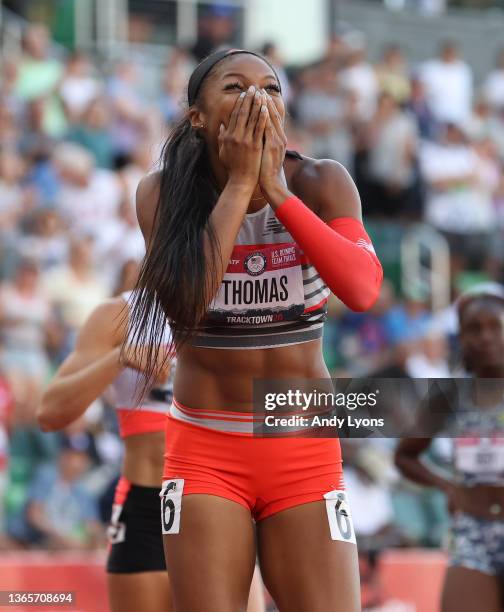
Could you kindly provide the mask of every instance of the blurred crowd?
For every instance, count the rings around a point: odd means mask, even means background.
[[[43,434],[37,428],[33,414],[44,385],[72,347],[79,328],[96,304],[133,287],[145,247],[135,216],[135,191],[141,176],[154,169],[168,128],[184,115],[184,87],[202,49],[171,48],[156,87],[143,88],[141,66],[126,58],[110,67],[81,52],[53,55],[50,35],[44,25],[32,24],[25,31],[21,56],[3,58],[0,80],[0,502],[0,547],[101,548],[122,453],[113,413],[104,401],[97,401],[83,418],[61,434]],[[451,253],[451,297],[477,278],[503,280],[504,238],[504,52],[479,85],[454,42],[443,43],[437,56],[411,66],[400,47],[389,45],[376,63],[368,59],[362,33],[346,27],[332,38],[321,60],[305,66],[287,67],[273,42],[261,49],[278,71],[289,113],[288,126],[289,147],[309,156],[334,159],[345,165],[356,181],[362,197],[364,219],[379,256],[398,246],[411,222],[425,223],[445,239]],[[450,376],[461,369],[457,349],[455,315],[452,308],[434,311],[427,291],[403,292],[391,265],[378,303],[368,313],[350,313],[335,298],[331,303],[324,348],[329,367],[336,376],[367,376],[429,378]],[[374,442],[345,442],[346,476],[353,503],[356,528],[365,549],[372,551],[386,545],[441,545],[447,518],[441,494],[420,490],[400,480],[392,464],[393,440]],[[433,451],[433,460],[445,463],[451,449],[441,442]]]

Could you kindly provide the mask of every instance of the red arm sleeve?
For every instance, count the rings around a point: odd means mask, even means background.
[[[347,306],[354,311],[365,311],[373,305],[378,297],[383,278],[383,271],[369,237],[360,221],[350,217],[337,218],[326,224],[296,197],[290,197],[276,209],[276,215],[291,234],[332,292]]]

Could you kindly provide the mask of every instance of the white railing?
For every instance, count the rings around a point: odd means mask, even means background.
[[[442,235],[429,225],[418,223],[408,229],[402,239],[400,248],[401,258],[402,292],[406,295],[414,295],[419,292],[430,296],[432,310],[436,311],[447,307],[450,303],[450,254],[448,242]]]

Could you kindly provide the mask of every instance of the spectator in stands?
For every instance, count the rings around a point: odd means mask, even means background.
[[[98,511],[96,501],[79,482],[89,466],[86,442],[86,438],[65,438],[56,464],[45,465],[39,468],[30,487],[26,512],[28,525],[34,532],[36,539],[47,548],[56,549],[88,549],[103,545],[104,541],[103,529],[98,519]]]
[[[101,89],[100,84],[93,74],[93,68],[89,58],[80,52],[75,52],[68,59],[65,68],[65,72],[62,78],[59,89],[59,93],[63,102],[67,120],[71,123],[78,123],[91,102],[99,96]]]
[[[6,379],[0,367],[0,550],[11,547],[12,544],[6,534],[6,518],[5,495],[8,483],[9,439],[9,433],[11,425],[14,402],[11,391]]]
[[[414,119],[408,114],[401,110],[397,102],[391,94],[385,92],[380,95],[376,112],[371,121],[367,124],[366,135],[368,154],[368,168],[371,185],[370,192],[370,201],[365,203],[365,212],[397,217],[411,209],[412,192],[416,176],[417,130]]]
[[[350,367],[350,374],[356,376],[365,376],[370,372],[382,367],[386,367],[390,363],[391,353],[390,349],[392,342],[390,331],[390,316],[395,300],[394,288],[388,279],[384,279],[378,299],[372,308],[365,313],[357,313],[346,311],[339,315],[339,328],[337,336],[340,345],[339,348]]]
[[[107,233],[101,235],[95,246],[95,259],[100,262],[101,272],[101,277],[106,283],[108,287],[114,286],[117,279],[117,271],[129,260],[140,262],[145,254],[145,244],[143,236],[138,225],[135,209],[131,205],[129,201],[125,199],[122,203],[118,215],[110,225]]]
[[[147,127],[146,102],[141,93],[139,69],[133,62],[123,60],[116,67],[112,76],[107,83],[107,94],[111,102],[113,113],[112,132],[115,151],[115,167],[120,168],[127,163],[129,156],[139,139],[143,139]]]
[[[485,99],[492,108],[497,111],[504,109],[504,49],[501,49],[497,57],[495,68],[487,75],[482,88]]]
[[[428,305],[428,295],[425,291],[419,290],[410,290],[406,294],[403,300],[397,302],[392,305],[387,314],[387,327],[391,344],[403,344],[408,345],[412,348],[427,332],[432,319],[432,314],[429,310]]]
[[[49,302],[40,290],[39,283],[39,271],[36,262],[29,260],[20,260],[13,281],[0,284],[0,332],[3,349],[0,359],[2,367],[13,393],[16,403],[29,412],[34,410],[49,371],[49,363],[45,347],[54,337],[54,321]]]
[[[181,47],[174,47],[171,51],[168,61],[163,73],[161,82],[162,90],[159,105],[164,121],[169,124],[175,123],[182,115],[184,107],[185,88],[191,73],[194,67],[194,61],[185,49]]]
[[[78,233],[85,233],[98,238],[107,233],[117,214],[123,195],[120,183],[116,174],[105,169],[95,167],[94,160],[90,153],[81,147],[72,143],[62,143],[55,149],[53,158],[61,183],[55,202],[57,210],[67,222],[71,231]]]
[[[462,124],[467,121],[471,113],[473,92],[473,77],[471,68],[461,57],[457,45],[452,41],[447,41],[442,45],[439,57],[426,62],[420,74],[425,87],[428,102],[435,119],[440,122],[448,122],[456,124]]]
[[[229,46],[232,42],[236,28],[236,8],[226,3],[213,2],[211,5],[203,6],[198,19],[198,35],[196,43],[191,47],[191,52],[197,63],[222,46]]]
[[[106,99],[102,97],[98,97],[90,100],[80,113],[80,120],[71,126],[67,134],[65,139],[81,146],[91,153],[98,168],[109,169],[113,167],[114,161],[114,146],[110,126],[112,115],[111,117],[110,107]]]
[[[272,65],[274,67],[279,79],[282,91],[282,97],[286,105],[289,106],[292,100],[292,90],[289,79],[284,67],[284,63],[278,48],[274,42],[266,42],[261,49],[261,53]]]
[[[354,32],[351,37],[347,37],[351,45],[351,51],[348,58],[346,67],[341,71],[341,84],[344,90],[348,92],[354,96],[356,101],[356,110],[358,118],[362,120],[369,120],[375,111],[379,90],[378,82],[375,70],[366,58],[366,49],[364,35],[358,32]]]
[[[5,237],[7,232],[14,232],[18,229],[18,225],[33,206],[33,195],[29,190],[22,186],[21,181],[25,173],[25,165],[20,157],[13,151],[7,150],[0,150],[0,237]]]
[[[485,158],[471,147],[462,128],[453,124],[446,124],[440,142],[423,144],[420,155],[422,172],[428,187],[425,215],[425,220],[444,234],[449,242],[452,254],[453,274],[458,273],[468,265],[479,266],[488,254],[491,236],[496,225],[496,214],[493,199],[497,184],[494,177],[488,182],[489,176],[494,174]]]
[[[10,57],[4,57],[2,63],[0,70],[0,98],[14,117],[20,114],[22,110],[22,103],[16,92],[16,85],[18,80],[19,66],[15,59]]]
[[[159,153],[150,141],[144,140],[136,145],[131,155],[130,162],[120,171],[119,175],[124,191],[124,197],[130,202],[132,210],[136,210],[136,193],[138,185],[141,179],[153,169],[159,158]]]
[[[78,330],[96,305],[104,300],[109,293],[108,289],[95,271],[93,264],[93,250],[94,242],[90,237],[72,239],[70,246],[68,263],[45,273],[42,279],[42,287],[65,331],[65,345],[63,351],[64,355],[72,345]]]
[[[387,46],[383,54],[381,62],[377,65],[376,70],[380,91],[390,94],[398,104],[405,104],[410,98],[411,89],[407,64],[401,47],[395,44]]]
[[[355,116],[355,106],[350,95],[344,92],[340,85],[338,76],[329,65],[325,63],[321,65],[308,68],[302,77],[303,88],[295,103],[296,115],[300,125],[313,137],[311,154],[318,158],[328,157],[336,160],[351,169],[353,162],[353,143],[351,131],[352,122]]]
[[[59,61],[49,56],[50,44],[49,32],[46,26],[41,24],[30,24],[24,34],[23,46],[24,54],[19,66],[16,88],[16,93],[21,100],[28,102],[38,99],[43,101],[43,127],[45,132],[55,137],[61,136],[65,130],[65,118],[61,103],[57,95],[57,89],[63,74],[63,66]]]
[[[448,362],[448,345],[446,337],[440,333],[435,331],[430,331],[424,336],[423,336],[415,346],[412,352],[408,357],[405,365],[407,373],[412,378],[444,378],[450,376],[450,368]]]
[[[11,107],[6,99],[0,96],[0,147],[8,149],[17,149],[20,134],[16,122],[15,112]]]
[[[410,98],[406,106],[409,111],[416,120],[419,136],[424,139],[435,139],[438,131],[438,125],[436,120],[427,100],[425,92],[425,87],[422,81],[418,76],[414,76],[411,80],[411,87]]]
[[[19,149],[24,158],[29,165],[29,170],[27,178],[27,182],[35,191],[38,203],[42,206],[47,206],[53,203],[58,187],[58,179],[51,161],[52,152],[56,144],[56,140],[47,134],[43,128],[44,104],[42,100],[35,100],[27,105],[23,129],[19,143]]]
[[[26,227],[24,232],[17,238],[17,245],[18,253],[23,257],[30,258],[38,262],[42,273],[50,269],[63,265],[68,258],[69,237],[62,220],[60,216],[55,210],[47,209],[38,209],[31,218],[31,223]]]

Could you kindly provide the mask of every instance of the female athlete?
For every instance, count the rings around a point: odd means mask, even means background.
[[[256,521],[257,549],[263,578],[280,611],[360,611],[357,553],[343,486],[340,448],[338,439],[290,438],[260,438],[252,435],[252,380],[264,378],[328,378],[320,341],[330,290],[353,310],[366,310],[377,300],[383,273],[362,223],[360,200],[352,179],[339,163],[316,161],[286,150],[285,111],[278,77],[267,60],[249,51],[233,50],[215,53],[197,66],[188,83],[188,115],[173,131],[165,147],[162,170],[142,180],[137,195],[137,215],[149,249],[139,279],[136,303],[132,309],[133,345],[155,346],[166,315],[172,326],[178,362],[173,403],[167,425],[165,461],[161,496],[165,552],[176,611],[235,612],[245,608],[257,550],[251,516]],[[157,362],[155,349],[147,360],[146,377],[153,376]]]
[[[166,366],[160,371],[159,379],[138,407],[138,374],[145,368],[141,362],[121,362],[120,348],[127,336],[127,319],[124,315],[124,310],[130,299],[130,293],[125,293],[102,304],[93,311],[79,333],[74,351],[65,359],[44,394],[38,412],[39,423],[44,430],[59,430],[82,416],[90,404],[104,394],[116,409],[125,450],[122,475],[117,486],[108,534],[110,544],[107,566],[109,594],[112,612],[155,612],[171,610],[170,591],[159,524],[159,483],[162,472],[165,414],[172,395],[172,374]]]
[[[401,440],[396,453],[396,464],[405,476],[420,484],[439,488],[446,493],[452,517],[449,558],[442,599],[442,612],[471,612],[478,610],[497,612],[504,608],[502,586],[504,577],[504,386],[504,287],[486,284],[475,288],[459,298],[458,307],[460,345],[466,370],[477,379],[495,379],[484,383],[471,385],[476,397],[461,393],[462,387],[453,384],[453,398],[450,391],[440,396],[440,400],[456,408],[456,420],[450,421],[442,416],[439,425],[440,435],[461,436],[454,439],[454,478],[445,477],[422,462],[420,456],[430,445],[431,439],[410,438]],[[449,410],[437,410],[438,415],[448,414]]]

